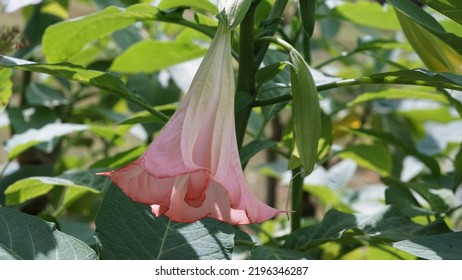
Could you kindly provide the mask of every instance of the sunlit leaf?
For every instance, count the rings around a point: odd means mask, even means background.
[[[413,19],[413,20],[436,36],[450,46],[456,51],[460,54],[462,54],[462,38],[452,33],[447,33],[444,29],[438,22],[438,21],[429,14],[409,0],[390,0],[386,1],[396,9]]]
[[[458,260],[462,259],[462,232],[451,232],[451,233],[413,238],[394,243],[393,246],[394,247],[414,255],[425,259],[436,260]]]
[[[391,155],[387,149],[382,146],[378,145],[357,145],[353,146],[349,146],[339,153],[340,158],[346,158],[354,160],[359,165],[363,167],[377,172],[383,176],[389,175],[391,171],[392,165]]]
[[[120,9],[116,7],[110,7],[98,13],[82,17],[76,20],[68,21],[54,25],[47,29],[43,37],[43,50],[49,63],[64,61],[81,50],[88,43],[96,39],[102,38],[117,30],[121,29],[133,23],[137,20],[155,19],[158,12],[156,8],[148,4],[141,4],[131,6],[125,10]]]
[[[115,59],[111,67],[112,71],[124,73],[148,73],[155,72],[181,62],[183,62],[203,56],[207,50],[193,43],[177,42],[166,42],[150,40],[145,40],[132,46]]]
[[[460,24],[462,24],[462,13],[461,15],[462,7],[462,2],[458,0],[419,0],[423,3],[443,14],[452,19]]]
[[[90,127],[86,125],[72,124],[68,124],[52,123],[54,124],[49,124],[39,129],[30,129],[25,132],[21,134],[16,134],[7,141],[5,145],[5,149],[8,153],[9,158],[13,159],[26,150],[40,143],[49,141],[57,137],[60,137],[68,134],[86,130]]]
[[[449,72],[457,74],[462,74],[462,54],[457,52],[442,40],[420,25],[408,16],[397,10],[396,12],[404,33],[409,42],[415,51],[430,70],[440,72]]]
[[[351,22],[361,25],[385,30],[391,30],[395,31],[400,29],[399,23],[394,13],[393,9],[389,8],[388,9],[383,7],[377,2],[359,1],[360,2],[350,3],[346,2],[341,5],[335,7],[334,11],[341,16],[347,19]]]
[[[80,195],[86,192],[98,193],[102,192],[107,184],[104,177],[94,175],[95,171],[91,173],[87,172],[73,172],[64,174],[58,177],[47,177],[41,176],[31,177],[17,181],[6,189],[5,193],[6,203],[8,205],[14,205],[22,203],[28,200],[47,193],[56,186],[60,186],[74,189],[74,191],[79,190]],[[75,197],[75,194],[68,194]],[[69,198],[70,200],[75,201],[75,199]],[[71,202],[64,202],[70,204],[70,203]]]

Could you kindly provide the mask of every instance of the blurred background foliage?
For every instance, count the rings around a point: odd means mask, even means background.
[[[0,244],[13,248],[5,236],[24,228],[24,223],[41,229],[51,237],[39,253],[32,254],[22,234],[15,235],[16,251],[0,251],[1,258],[53,258],[51,247],[65,251],[64,239],[71,243],[75,255],[62,254],[62,258],[141,259],[242,259],[462,259],[462,190],[462,120],[462,52],[458,43],[462,38],[462,6],[457,0],[421,1],[317,1],[314,32],[311,38],[303,29],[299,1],[260,0],[256,9],[254,31],[256,38],[273,33],[297,49],[309,63],[319,92],[322,112],[322,130],[318,151],[318,162],[313,172],[303,179],[297,218],[290,220],[284,215],[263,223],[236,228],[211,220],[185,225],[167,223],[166,218],[154,219],[146,207],[131,202],[104,178],[94,175],[99,171],[121,167],[141,155],[165,123],[146,109],[150,107],[170,116],[186,91],[215,30],[217,8],[212,1],[62,0],[3,1],[3,11],[0,16],[1,54],[0,69],[0,138],[4,143],[0,150],[0,214],[5,222],[0,229]],[[254,54],[262,62],[255,78],[256,101],[238,93],[236,97],[236,112],[254,101],[240,157],[249,183],[261,200],[278,208],[291,210],[291,186],[296,179],[292,154],[293,130],[290,78],[287,52],[272,45],[267,52]],[[169,251],[158,246],[166,237],[175,250]],[[193,240],[217,244],[204,249]],[[34,68],[22,60],[38,62],[45,66]],[[281,17],[273,15],[278,5],[284,8]],[[98,81],[99,73],[109,73],[112,77]],[[239,38],[237,29],[234,48],[237,55]],[[169,233],[159,240],[156,236],[163,231]]]

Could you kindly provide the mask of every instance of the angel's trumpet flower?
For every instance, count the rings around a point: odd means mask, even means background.
[[[208,51],[195,76],[184,100],[178,109],[148,149],[139,159],[120,169],[103,173],[122,189],[131,199],[151,206],[153,214],[157,216],[165,215],[170,219],[177,222],[193,222],[208,217],[214,218],[230,224],[242,224],[259,223],[271,218],[282,211],[270,207],[262,202],[250,191],[243,175],[237,147],[234,118],[234,99],[235,87],[231,51],[231,32],[220,25]]]

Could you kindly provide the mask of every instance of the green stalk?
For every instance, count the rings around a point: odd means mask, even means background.
[[[303,186],[303,178],[301,169],[299,167],[292,170],[292,194],[291,199],[292,197],[291,205],[292,203],[291,224],[291,228],[292,232],[300,228],[301,224],[302,213],[302,209],[303,203],[302,204]]]
[[[251,95],[255,98],[255,77],[256,71],[254,55],[254,27],[255,11],[257,6],[255,2],[253,2],[240,25],[239,56],[239,65],[236,92],[245,92]],[[248,105],[240,110],[239,114],[235,114],[236,134],[238,149],[242,147],[248,121],[250,117],[252,106]]]

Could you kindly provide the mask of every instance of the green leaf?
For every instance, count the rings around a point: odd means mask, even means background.
[[[87,172],[75,172],[66,174],[59,177],[46,177],[42,176],[32,177],[20,180],[9,186],[5,191],[6,205],[14,205],[19,204],[31,199],[47,193],[56,186],[60,186],[74,189],[72,194],[69,194],[69,198],[63,202],[67,206],[76,199],[77,193],[76,195],[77,189],[80,196],[87,192],[100,193],[103,189],[105,182],[103,177],[97,177],[94,175]]]
[[[404,183],[392,178],[383,178],[383,182],[388,185],[411,190],[417,193],[424,199],[428,202],[431,207],[432,211],[439,213],[445,213],[449,211],[456,206],[455,197],[451,189],[447,189],[439,185],[427,183],[414,183],[416,182]]]
[[[341,5],[335,7],[334,12],[351,22],[361,25],[369,27],[374,28],[385,30],[390,30],[395,31],[400,30],[400,26],[398,21],[393,11],[393,9],[389,8],[384,8],[378,3],[374,2],[362,1],[352,3],[344,3]]]
[[[429,31],[417,23],[411,18],[397,10],[396,13],[402,27],[403,32],[415,51],[429,69],[438,72],[449,72],[457,74],[462,74],[462,55],[458,53],[451,47],[444,42]]]
[[[251,142],[242,147],[242,148],[240,152],[241,165],[245,167],[250,159],[259,152],[267,148],[274,146],[277,142],[273,141],[261,140],[255,140]]]
[[[20,134],[16,134],[7,141],[6,140],[5,149],[8,153],[9,160],[15,158],[27,149],[37,145],[38,144],[49,141],[57,137],[60,137],[72,133],[86,130],[90,127],[86,125],[74,124],[66,124],[55,123],[46,125],[39,129],[30,129],[25,132]]]
[[[335,209],[347,212],[353,212],[353,210],[346,204],[342,201],[341,193],[328,186],[305,185],[306,184],[303,186],[303,190],[308,193],[315,198],[320,201],[325,208],[335,208]]]
[[[373,83],[394,84],[403,84],[424,86],[428,86],[432,87],[453,89],[458,90],[462,90],[462,76],[454,74],[448,73],[441,73],[433,72],[421,69],[417,69],[413,70],[402,70],[391,72],[382,73],[374,74],[368,77],[362,78],[361,79],[367,80]]]
[[[401,148],[409,155],[414,156],[424,163],[431,171],[435,176],[440,176],[440,170],[438,162],[433,158],[424,154],[420,153],[416,148],[405,143],[400,140],[390,133],[364,129],[355,129],[353,130],[347,130],[350,132],[359,136],[364,137],[371,137],[378,141],[382,141],[388,144],[394,145]]]
[[[452,232],[443,234],[430,236],[420,237],[393,243],[393,247],[425,259],[438,260],[458,260],[462,259],[462,232]]]
[[[343,233],[356,226],[356,220],[354,215],[340,212],[334,209],[332,209],[326,213],[321,223],[311,226],[301,228],[293,232],[287,239],[284,245],[286,247],[303,251],[327,242],[340,239]]]
[[[188,7],[195,8],[195,9],[208,11],[214,14],[218,14],[218,10],[216,6],[211,3],[207,0],[164,0],[159,3],[158,8],[162,10],[166,10],[178,7]]]
[[[411,219],[392,207],[387,207],[377,213],[371,215],[351,214],[343,213],[333,209],[328,211],[320,224],[298,229],[289,236],[284,245],[286,247],[304,251],[324,243],[331,241],[340,240],[345,232],[349,230],[355,230],[351,234],[362,236],[363,235],[381,242],[398,241],[424,235],[444,233],[450,231],[444,223],[438,222],[437,226],[432,224],[425,226],[414,223]]]
[[[15,68],[35,72],[48,74],[73,80],[87,85],[91,85],[109,92],[117,96],[125,99],[133,103],[142,107],[151,113],[158,116],[165,121],[167,121],[167,117],[154,109],[144,100],[129,90],[120,79],[110,74],[104,72],[92,70],[88,70],[76,65],[69,63],[47,64],[41,64],[5,56],[0,56],[0,67],[4,67]]]
[[[12,70],[10,69],[0,69],[0,106],[5,106],[7,105],[12,94],[12,84],[11,80]]]
[[[462,13],[461,15],[462,7],[462,2],[458,0],[421,0],[419,1],[423,3],[443,14],[452,19],[460,24],[462,24]]]
[[[258,70],[255,77],[257,84],[261,85],[263,83],[271,80],[283,70],[287,64],[287,62],[280,61],[282,62],[277,62],[264,67]]]
[[[390,174],[392,166],[392,162],[391,155],[387,149],[380,145],[367,145],[359,144],[361,145],[349,146],[339,153],[339,156],[344,159],[348,158],[354,160],[359,165],[363,167],[377,172],[382,176],[386,176]]]
[[[312,259],[308,254],[295,250],[287,248],[283,248],[267,246],[256,246],[251,248],[250,255],[250,260],[308,260]]]
[[[186,224],[173,222],[164,217],[156,218],[151,212],[150,207],[132,201],[122,193],[120,189],[112,185],[106,193],[100,209],[96,219],[96,235],[101,259],[186,259],[190,260],[197,259],[230,259],[234,241],[234,230],[232,226],[213,219],[206,219],[193,223]]]
[[[63,233],[57,230],[54,224],[46,222],[36,217],[32,216],[4,207],[0,207],[0,259],[16,259],[39,260],[88,260],[97,258],[96,253],[82,241]]]
[[[291,85],[293,100],[292,104],[293,110],[294,136],[296,145],[304,171],[305,175],[311,173],[318,159],[318,146],[322,128],[321,125],[321,112],[316,85],[314,81],[309,68],[307,64],[301,56],[295,49],[291,49],[290,54],[290,62],[292,63],[291,72]]]
[[[207,50],[194,43],[178,42],[166,42],[150,40],[145,40],[133,45],[115,59],[110,69],[112,71],[124,73],[151,73],[174,65],[175,64],[203,56]]]
[[[416,90],[404,88],[402,89],[392,88],[394,89],[387,89],[375,92],[367,92],[363,93],[347,104],[348,107],[352,107],[364,103],[383,99],[387,100],[392,99],[425,99],[437,101],[446,104],[448,103],[447,99],[442,95],[424,91],[420,90]]]
[[[417,23],[429,31],[450,46],[456,51],[460,54],[462,54],[462,38],[452,33],[445,32],[444,28],[439,24],[437,20],[430,15],[421,8],[416,5],[409,0],[388,0],[387,2],[395,8],[404,14],[411,18]]]
[[[391,205],[400,210],[401,212],[410,217],[421,216],[428,216],[436,214],[431,210],[422,208],[412,193],[408,188],[404,188],[398,185],[386,182],[388,187],[385,192],[385,201],[387,205]]]
[[[76,20],[66,21],[49,27],[44,34],[42,43],[43,47],[43,51],[46,57],[48,62],[52,63],[66,60],[83,49],[86,44],[94,40],[105,37],[115,31],[126,27],[138,20],[156,19],[159,11],[150,4],[141,4],[137,5],[133,5],[124,10],[114,7],[110,7],[98,13],[82,17]]]

